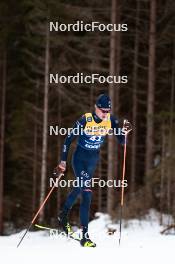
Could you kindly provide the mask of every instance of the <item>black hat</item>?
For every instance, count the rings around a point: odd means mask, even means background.
[[[102,94],[97,98],[96,105],[98,108],[110,108],[111,110],[111,100],[108,95]]]

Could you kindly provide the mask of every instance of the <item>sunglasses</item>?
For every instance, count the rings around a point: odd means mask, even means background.
[[[99,108],[101,112],[105,114],[106,112],[106,114],[109,113],[110,113],[110,109],[108,110],[106,110]]]

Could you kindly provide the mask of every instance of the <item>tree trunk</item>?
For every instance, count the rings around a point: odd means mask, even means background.
[[[156,41],[156,0],[152,0],[150,3],[150,22],[149,43],[149,55],[148,76],[148,88],[147,109],[147,124],[146,145],[146,165],[145,169],[146,175],[146,183],[148,194],[149,192],[149,178],[150,172],[152,168],[153,157],[154,145],[153,137],[154,117],[154,110],[155,90],[155,61]]]
[[[34,132],[34,154],[33,171],[33,187],[32,204],[32,211],[35,212],[36,205],[37,189],[37,171],[38,157],[37,153],[38,147],[37,149],[38,141],[38,125],[36,119],[37,121],[37,111],[35,111],[35,115]],[[36,85],[36,92],[35,97],[36,95],[35,102],[35,106],[38,107],[38,98],[39,84],[39,80]]]
[[[121,33],[120,31],[116,33],[116,44],[115,65],[115,75],[118,76],[120,75],[121,57]],[[118,154],[120,150],[120,146],[114,142],[116,139],[117,138],[113,137],[113,141],[115,144],[116,148],[113,149],[114,153],[113,154],[114,160],[113,158],[114,173],[113,177],[117,180],[118,180],[120,176],[119,174],[120,168],[119,164],[120,160],[120,158]],[[113,112],[118,119],[120,114],[120,112],[119,114],[120,106],[120,99],[119,101],[120,95],[120,83],[116,83],[118,84],[114,84],[114,108]],[[120,18],[121,11],[120,8],[121,8],[120,1],[118,0],[116,3],[116,14],[115,23],[117,24],[121,23]],[[114,200],[116,196],[115,195],[116,190],[114,188],[114,194],[113,198]],[[114,203],[114,207],[116,207],[115,205]]]
[[[139,23],[140,4],[139,0],[137,0],[136,22],[135,29],[135,38],[134,53],[134,57],[133,76],[133,96],[132,100],[133,100],[132,119],[134,125],[134,129],[132,135],[132,141],[131,160],[131,178],[130,193],[133,194],[134,194],[135,190],[135,186],[136,168],[136,157],[137,137],[137,92],[138,82],[137,84],[138,76],[138,64],[139,44],[139,29],[138,31]]]
[[[61,96],[61,92],[59,92],[58,95],[58,123],[60,128],[61,126],[61,120],[62,116],[61,115],[62,103]],[[57,212],[59,213],[61,205],[61,189],[59,186],[57,189]],[[61,136],[58,136],[58,143],[57,141],[58,147],[58,152],[60,156],[61,150]],[[57,162],[59,161],[59,157],[58,156],[58,160]],[[61,86],[58,88],[61,89]]]
[[[98,212],[102,212],[102,189],[99,185],[98,188]],[[100,154],[100,158],[98,168],[98,178],[101,179],[102,179],[102,169],[101,156],[101,152]]]
[[[40,204],[42,203],[45,197],[46,187],[46,183],[47,163],[47,143],[48,123],[48,106],[49,80],[48,78],[49,74],[49,39],[50,41],[49,28],[47,23],[46,28],[46,38],[45,57],[45,71],[44,90],[44,100],[43,119],[43,136],[42,151],[42,155],[41,174],[41,181],[40,200]],[[43,209],[40,214],[40,222],[42,222],[44,218],[44,209]]]
[[[120,39],[116,32],[115,31],[111,31],[110,38],[110,67],[109,72],[110,70],[110,75],[115,75],[119,74],[119,65],[120,61],[119,56],[120,53],[119,48],[119,43]],[[117,159],[116,151],[114,149],[114,137],[108,135],[108,180],[113,180],[114,178],[114,173],[116,173],[116,170],[114,169],[114,161],[115,161],[114,157]],[[118,108],[118,105],[119,87],[111,83],[109,86],[109,95],[111,99],[113,109],[115,109],[115,101]],[[111,15],[111,23],[113,24],[117,23],[117,19],[119,12],[119,2],[115,0],[112,0]],[[107,193],[107,212],[112,215],[113,208],[113,204],[114,192],[113,188],[108,188]],[[116,59],[118,59],[118,62],[116,62]],[[117,166],[116,162],[115,166]]]
[[[162,226],[163,222],[163,202],[164,186],[165,170],[165,162],[166,150],[165,145],[166,147],[166,140],[165,136],[166,138],[165,128],[165,124],[163,121],[162,128],[162,143],[161,160],[161,171],[160,192],[160,223]]]
[[[6,55],[6,51],[4,51],[3,56],[3,60],[2,71],[3,69],[2,78],[2,96],[1,115],[1,125],[0,150],[0,235],[4,234],[3,233],[3,191],[4,181],[3,183],[4,175],[4,150],[5,132],[5,114],[6,96],[6,66],[7,62],[5,61],[7,60]]]
[[[172,184],[173,166],[173,124],[174,106],[174,76],[175,72],[174,67],[174,51],[173,49],[172,64],[172,69],[171,86],[170,104],[170,116],[169,133],[169,138],[168,147],[169,159],[167,175],[167,203],[168,215],[170,215],[172,213],[171,208],[171,192]],[[170,217],[168,219],[168,221],[170,221]],[[170,223],[167,224],[170,225]]]

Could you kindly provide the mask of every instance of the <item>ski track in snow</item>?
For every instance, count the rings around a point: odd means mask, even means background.
[[[63,237],[53,236],[49,236],[47,232],[41,231],[33,232],[29,232],[23,241],[19,248],[16,247],[21,237],[24,233],[24,230],[20,233],[9,236],[0,236],[0,264],[10,264],[15,263],[20,264],[51,263],[58,263],[65,264],[76,263],[91,264],[97,261],[97,264],[105,263],[109,264],[118,263],[123,264],[127,263],[144,264],[159,263],[159,264],[168,262],[169,264],[174,263],[174,257],[173,250],[175,246],[175,235],[161,235],[160,232],[162,229],[158,223],[156,212],[152,213],[150,217],[150,213],[146,220],[139,221],[137,220],[129,220],[127,227],[123,222],[121,244],[119,247],[119,224],[112,224],[108,215],[98,213],[99,218],[90,223],[89,228],[90,238],[97,243],[97,248],[84,248],[79,245],[79,242]],[[107,225],[116,228],[117,232],[113,235],[107,235]]]

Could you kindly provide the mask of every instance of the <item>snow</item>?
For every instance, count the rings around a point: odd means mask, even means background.
[[[100,213],[97,214],[98,218],[89,223],[89,231],[91,239],[97,243],[97,248],[84,248],[79,245],[79,242],[59,236],[49,236],[48,232],[45,231],[29,232],[23,241],[19,248],[16,247],[24,231],[10,236],[0,236],[0,259],[2,264],[17,263],[17,264],[46,263],[81,263],[86,264],[95,263],[99,264],[104,263],[117,263],[121,264],[130,263],[141,264],[150,263],[173,263],[174,256],[173,251],[175,244],[175,236],[171,235],[161,235],[160,232],[163,228],[159,223],[158,219],[159,217],[158,213],[152,210],[143,220],[130,220],[122,224],[122,233],[121,244],[119,247],[119,224],[113,224],[108,215]],[[114,228],[117,230],[113,235],[108,235],[107,231],[107,227]]]

